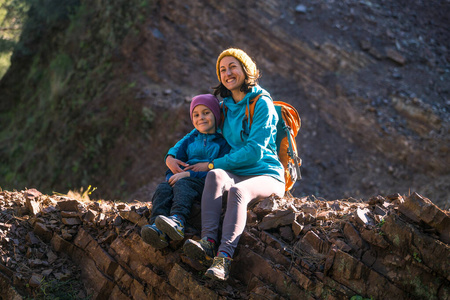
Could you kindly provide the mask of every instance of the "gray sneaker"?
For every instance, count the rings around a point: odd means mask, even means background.
[[[164,248],[168,246],[168,244],[167,235],[160,230],[154,225],[146,225],[142,227],[141,232],[141,236],[144,242],[145,242],[155,248],[158,249]]]
[[[211,266],[205,273],[205,277],[206,276],[213,279],[224,281],[228,279],[231,265],[232,259],[228,257],[226,257],[221,253],[219,253],[219,255],[215,257]]]
[[[200,240],[196,241],[192,239],[189,239],[184,243],[183,248],[184,253],[190,258],[198,261],[205,266],[208,267],[212,264],[215,253],[215,244],[209,241],[205,237]]]
[[[159,230],[160,230],[169,236],[169,238],[175,241],[178,241],[184,239],[184,227],[182,223],[177,217],[173,216],[168,217],[161,215],[160,215],[155,219],[155,224]]]

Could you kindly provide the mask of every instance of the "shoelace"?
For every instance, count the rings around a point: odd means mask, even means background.
[[[219,267],[219,266],[223,268],[225,267],[225,258],[220,257],[216,257],[214,260],[213,267]]]
[[[230,258],[220,257],[215,257],[213,263],[213,267],[217,267],[218,266],[222,267],[224,270],[226,265],[226,260],[232,261],[231,260]]]

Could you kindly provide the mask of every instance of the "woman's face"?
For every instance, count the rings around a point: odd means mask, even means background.
[[[225,56],[220,62],[219,69],[221,81],[224,86],[229,90],[233,92],[234,91],[239,91],[242,85],[245,81],[245,74],[243,69],[239,61],[235,57],[231,56]]]

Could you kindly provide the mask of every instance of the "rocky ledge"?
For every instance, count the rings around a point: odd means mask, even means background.
[[[242,236],[232,264],[230,280],[223,282],[216,282],[203,276],[204,269],[184,255],[181,248],[182,242],[172,242],[168,248],[157,251],[142,241],[139,234],[141,226],[147,224],[151,209],[151,203],[120,203],[108,201],[91,201],[87,199],[57,195],[44,195],[33,189],[18,192],[0,191],[0,241],[1,245],[0,290],[6,299],[39,298],[60,293],[72,299],[337,299],[450,299],[450,212],[437,207],[430,200],[415,193],[408,196],[395,195],[373,197],[365,202],[353,199],[328,201],[313,198],[271,197],[250,205],[247,228]],[[198,237],[200,223],[199,204],[193,208],[186,234],[187,238]]]

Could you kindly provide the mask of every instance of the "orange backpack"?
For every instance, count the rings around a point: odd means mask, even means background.
[[[276,110],[279,117],[277,125],[277,130],[276,143],[278,156],[284,168],[285,186],[285,191],[290,191],[297,180],[301,179],[301,175],[300,168],[302,161],[298,154],[295,138],[301,126],[301,120],[297,111],[292,105],[281,101],[273,101]],[[249,101],[249,105],[246,109],[246,121],[248,121],[249,129],[250,130],[253,120],[253,116],[257,100],[264,94],[260,94]],[[224,114],[226,115],[227,108],[225,107]]]

